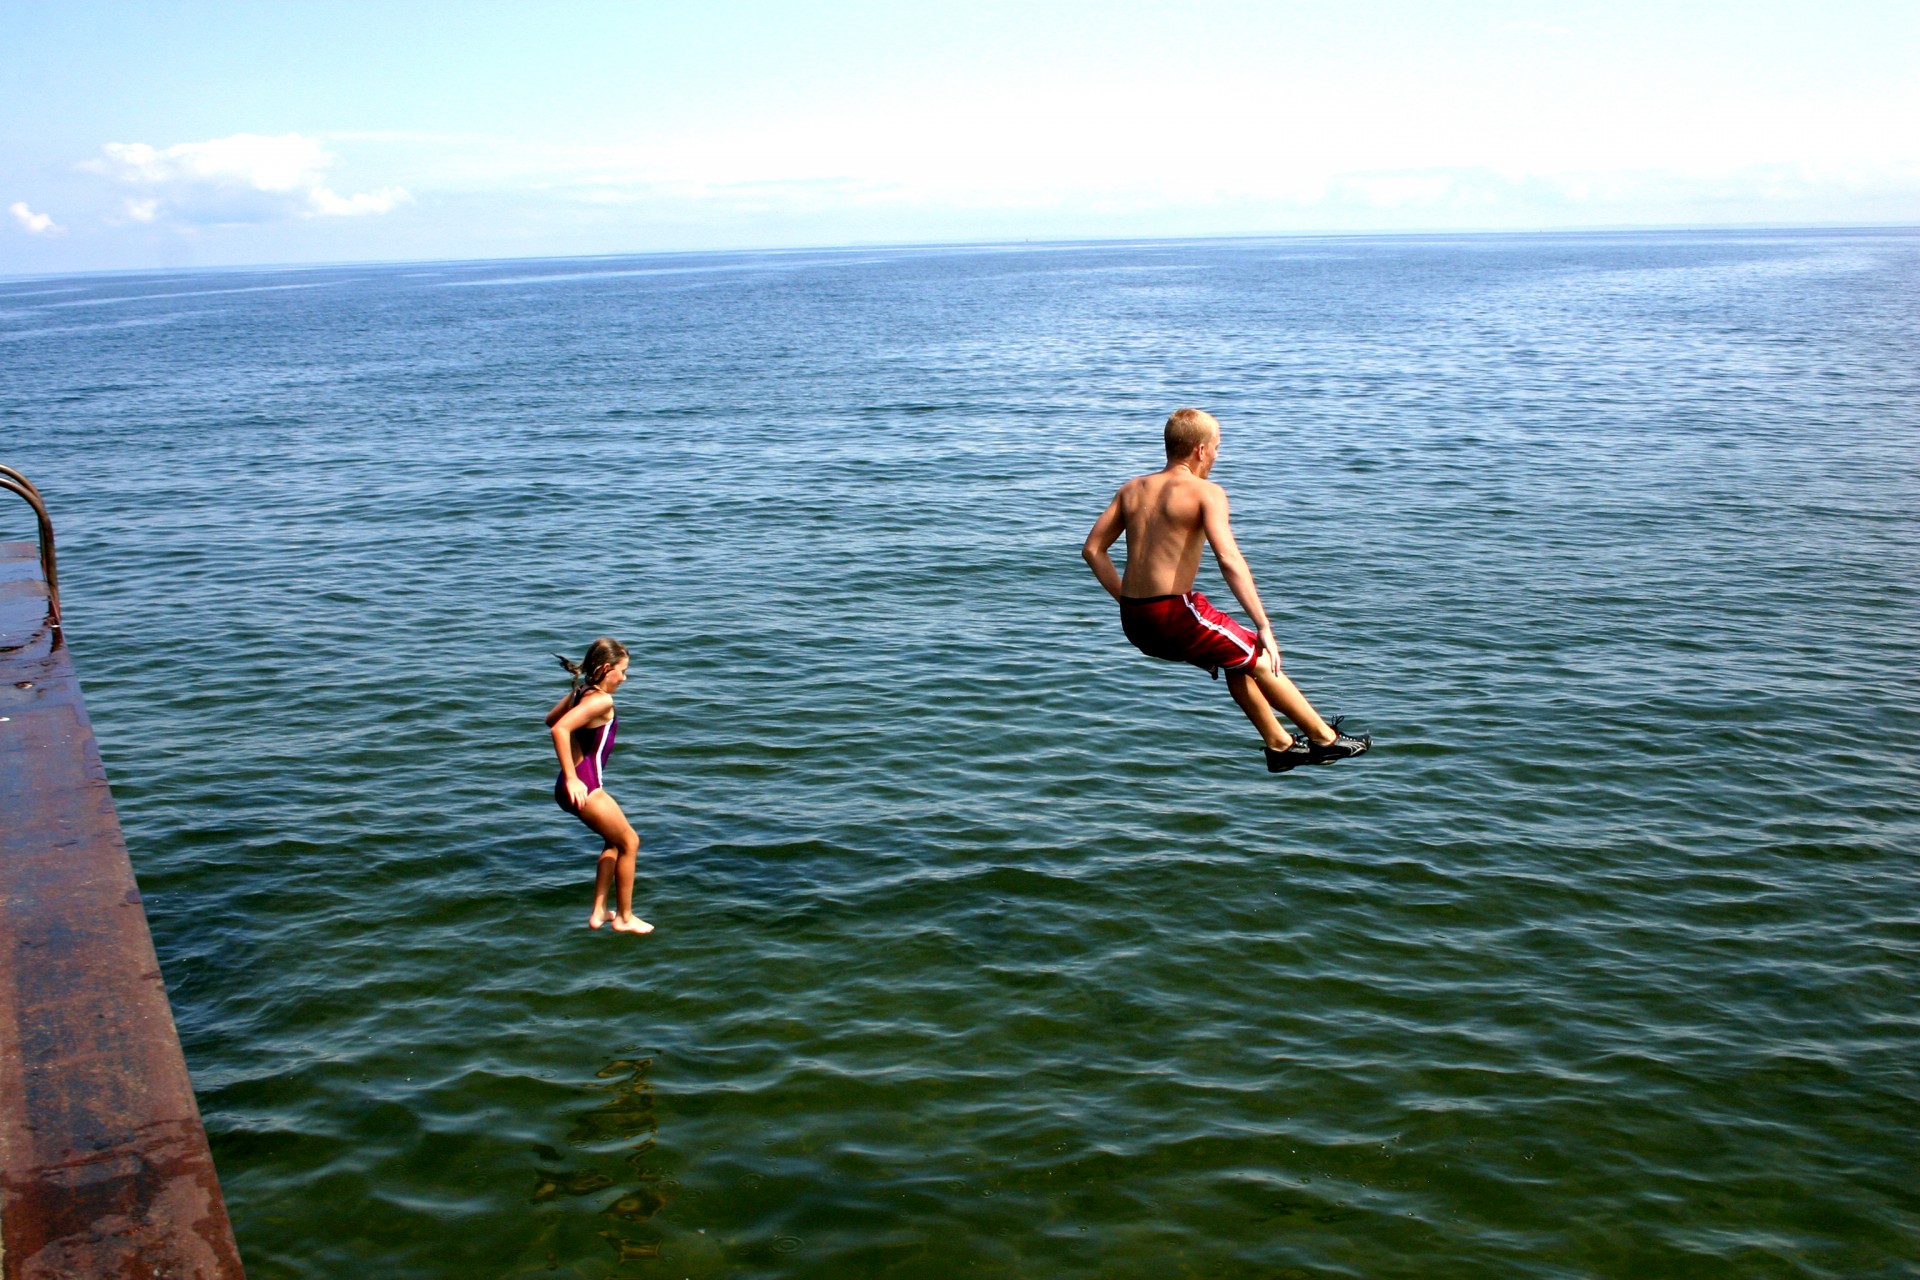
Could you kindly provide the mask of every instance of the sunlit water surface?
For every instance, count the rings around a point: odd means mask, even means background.
[[[0,284],[0,456],[42,485],[59,521],[70,631],[248,1271],[254,1277],[1894,1277],[1920,1267],[1920,1009],[1916,1005],[1920,609],[1920,236],[1896,232],[1284,241],[736,255],[91,277]],[[1131,651],[1077,547],[1118,481],[1157,464],[1159,421],[1185,403],[1223,418],[1222,481],[1297,681],[1380,743],[1369,759],[1273,778],[1220,683]],[[584,929],[594,842],[555,806],[541,714],[562,689],[552,657],[610,632],[634,650],[610,788],[642,831],[642,941]]]

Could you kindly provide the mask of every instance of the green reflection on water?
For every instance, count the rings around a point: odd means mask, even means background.
[[[612,1249],[617,1263],[654,1259],[660,1255],[661,1237],[657,1231],[642,1230],[669,1202],[671,1179],[650,1167],[649,1158],[655,1150],[658,1128],[654,1091],[646,1076],[654,1064],[651,1056],[615,1058],[595,1072],[596,1083],[582,1087],[612,1095],[598,1105],[579,1113],[564,1137],[567,1144],[591,1149],[589,1166],[569,1168],[538,1167],[530,1202],[540,1206],[564,1197],[585,1197],[622,1184],[634,1183],[597,1211],[599,1218],[612,1220],[594,1233]],[[545,1145],[535,1151],[550,1163],[561,1153]]]

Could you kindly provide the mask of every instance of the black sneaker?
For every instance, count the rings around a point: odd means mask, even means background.
[[[1371,735],[1352,735],[1339,731],[1345,716],[1334,718],[1330,724],[1337,736],[1331,744],[1311,744],[1307,763],[1318,765],[1359,756],[1367,752],[1372,746]]]
[[[1281,773],[1311,761],[1311,746],[1303,734],[1293,738],[1288,748],[1280,751],[1270,747],[1264,747],[1267,769],[1273,773]]]

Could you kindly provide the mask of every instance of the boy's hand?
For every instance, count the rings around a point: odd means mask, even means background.
[[[1280,669],[1281,655],[1278,645],[1270,624],[1260,626],[1258,633],[1263,649],[1267,651],[1272,670],[1277,673]]]

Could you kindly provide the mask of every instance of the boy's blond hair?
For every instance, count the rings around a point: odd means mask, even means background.
[[[1182,408],[1175,411],[1167,420],[1164,431],[1166,455],[1170,462],[1190,457],[1203,445],[1218,438],[1220,425],[1209,413],[1193,408]]]

